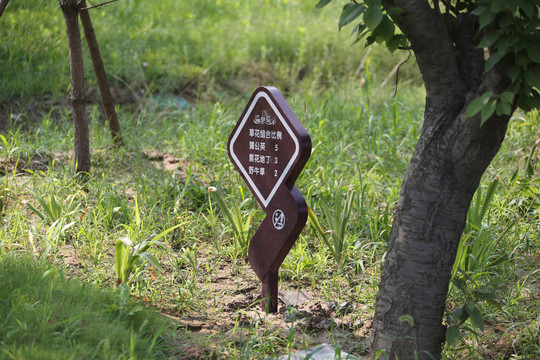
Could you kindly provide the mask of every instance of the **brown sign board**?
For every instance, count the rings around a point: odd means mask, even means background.
[[[231,134],[228,144],[229,157],[262,207],[267,215],[250,242],[248,254],[251,266],[263,284],[263,293],[264,305],[269,312],[277,312],[277,297],[278,269],[307,221],[307,205],[299,190],[293,184],[309,158],[311,151],[311,141],[309,135],[279,91],[273,87],[259,87],[255,91]]]

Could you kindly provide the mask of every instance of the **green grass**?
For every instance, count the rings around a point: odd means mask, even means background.
[[[164,358],[164,334],[170,326],[137,303],[130,301],[128,293],[105,288],[100,288],[86,282],[82,283],[69,277],[64,271],[24,254],[11,254],[0,259],[0,296],[2,305],[0,309],[0,359],[33,359],[86,358],[103,359],[136,358]]]
[[[93,169],[86,184],[75,182],[69,158],[73,135],[70,110],[63,99],[69,88],[67,50],[62,16],[56,1],[11,1],[0,21],[0,120],[4,120],[0,143],[0,259],[2,280],[18,281],[27,276],[38,280],[34,286],[29,280],[2,297],[22,311],[35,304],[37,310],[10,317],[0,331],[17,331],[1,337],[1,345],[17,358],[70,357],[57,351],[73,351],[74,358],[88,358],[98,349],[100,358],[148,358],[159,354],[211,358],[266,358],[305,348],[329,334],[327,340],[357,355],[366,354],[367,334],[346,324],[371,320],[380,270],[403,175],[421,130],[424,94],[412,60],[402,67],[395,99],[392,70],[405,54],[390,56],[377,46],[369,52],[359,46],[352,47],[347,31],[337,33],[338,4],[322,12],[314,9],[316,1],[120,1],[91,13],[114,92],[122,101],[117,108],[126,146],[114,149],[99,106],[92,101],[96,92],[90,62],[86,60]],[[470,318],[457,326],[463,337],[454,347],[445,347],[445,358],[534,358],[540,356],[539,318],[540,191],[538,153],[533,146],[539,135],[540,115],[537,111],[515,114],[502,149],[484,176],[483,195],[496,178],[499,183],[482,218],[470,223],[464,241],[472,249],[463,275],[464,287],[450,289],[448,311],[459,309],[467,298],[483,314],[484,332]],[[325,314],[334,323],[323,329],[302,319],[283,325],[284,314],[257,319],[253,314],[260,286],[245,261],[245,241],[239,241],[223,209],[235,209],[253,233],[264,215],[228,159],[226,141],[256,85],[277,85],[311,136],[314,152],[296,183],[325,231],[338,229],[346,247],[333,237],[341,256],[324,244],[312,224],[308,224],[281,267],[280,288],[312,291],[317,307],[333,301],[354,303],[351,315]],[[133,265],[129,291],[134,302],[125,302],[115,289],[115,243],[128,235],[135,243],[152,238],[173,226],[179,226],[160,240],[167,246],[148,248],[164,269],[160,272],[141,261]],[[174,318],[177,329],[165,331],[166,342],[151,345],[161,328],[162,316],[139,310],[141,301]],[[53,315],[70,291],[84,294],[68,304],[73,311]],[[94,330],[98,327],[114,326],[108,348],[96,346],[107,333]],[[97,307],[87,311],[103,320],[103,325],[85,323],[84,309],[91,309],[94,300]],[[209,197],[208,186],[218,188],[223,204],[219,206]],[[179,166],[175,171],[163,171],[161,156]],[[477,296],[480,290],[493,295],[492,302]],[[349,188],[350,217],[343,213]],[[54,343],[58,350],[39,347],[41,343]],[[485,198],[480,196],[474,204],[482,206]],[[90,340],[79,340],[84,332]]]
[[[189,0],[180,2],[171,0],[148,2],[122,0],[118,3],[90,11],[93,20],[104,61],[113,87],[127,90],[130,96],[138,96],[143,91],[151,92],[202,93],[217,99],[227,93],[249,94],[254,86],[264,83],[271,83],[286,91],[325,86],[341,82],[348,77],[362,78],[366,62],[370,64],[371,73],[382,81],[404,55],[377,57],[385,53],[383,49],[375,49],[368,58],[360,46],[351,51],[351,39],[346,31],[338,34],[336,15],[340,6],[332,5],[332,11],[319,11],[308,1],[257,0],[245,1],[232,0],[214,1]],[[20,101],[29,95],[45,96],[51,102],[65,94],[69,85],[68,53],[62,14],[56,1],[41,0],[13,2],[0,19],[0,36],[3,40],[0,46],[0,101]],[[402,80],[418,79],[412,60],[402,70]],[[90,86],[96,87],[89,57],[85,56],[86,76]]]

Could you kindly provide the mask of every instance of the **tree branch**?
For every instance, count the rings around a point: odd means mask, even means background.
[[[447,15],[450,12],[448,11],[452,11],[456,16],[459,15],[459,10],[458,12],[454,6],[453,7],[449,0],[441,0],[441,1],[445,6]],[[459,1],[458,2],[459,4]]]
[[[441,13],[440,9],[439,0],[433,0],[434,6],[434,8],[436,12],[437,16],[441,17]]]
[[[461,78],[452,40],[441,18],[437,16],[436,12],[429,4],[427,0],[383,0],[384,8],[397,7],[404,9],[404,13],[392,15],[394,21],[409,40],[416,57],[426,88],[426,101],[436,107],[444,108],[450,104],[449,99],[455,97],[463,99],[465,86]]]
[[[478,44],[480,39],[477,33],[478,25],[476,17],[469,14],[461,13],[456,18],[450,28],[451,35],[455,44],[456,54],[456,58],[461,77],[468,90],[475,87],[477,87],[483,76],[484,58],[484,53],[482,49],[478,48]]]
[[[94,5],[87,7],[81,8],[80,11],[85,10],[89,10],[94,8],[98,8],[111,3],[118,1],[119,0],[109,0],[111,1],[106,1],[106,2],[95,5]]]

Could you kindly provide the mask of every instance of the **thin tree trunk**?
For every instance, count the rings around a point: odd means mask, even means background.
[[[73,109],[74,137],[74,168],[77,173],[89,172],[90,166],[89,131],[88,122],[85,110],[84,97],[84,74],[83,57],[78,19],[78,9],[80,5],[80,1],[70,0],[60,1],[65,21],[68,40],[70,64],[71,90],[70,99]]]
[[[4,11],[8,4],[9,0],[0,0],[0,17],[1,17]]]
[[[114,101],[112,97],[104,66],[95,34],[94,28],[92,24],[90,15],[88,10],[80,10],[80,18],[91,57],[94,69],[96,75],[104,109],[108,122],[112,138],[116,145],[121,145],[123,142],[121,131],[114,105]],[[81,7],[86,7],[86,2],[83,0]]]

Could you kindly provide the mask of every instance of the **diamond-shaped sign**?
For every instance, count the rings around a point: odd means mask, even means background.
[[[272,93],[273,88],[259,88],[252,97],[231,135],[228,148],[230,157],[233,163],[237,168],[263,208],[267,207],[279,187],[289,180],[295,164],[300,158],[302,145],[300,140],[303,134],[298,134],[298,126],[301,126],[300,132],[305,130],[288,105],[281,96]],[[291,122],[291,113],[293,118]]]

